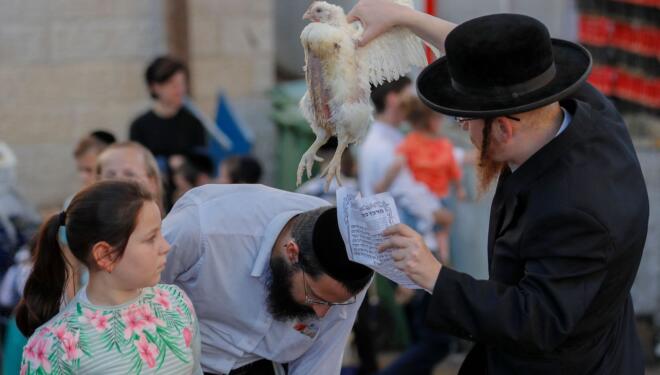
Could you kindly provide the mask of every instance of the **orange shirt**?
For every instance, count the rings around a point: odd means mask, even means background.
[[[418,132],[412,132],[401,142],[396,151],[407,159],[407,164],[415,179],[424,184],[435,194],[442,199],[449,194],[449,185],[451,181],[459,181],[461,178],[461,170],[453,155],[453,145],[447,138],[430,137]]]

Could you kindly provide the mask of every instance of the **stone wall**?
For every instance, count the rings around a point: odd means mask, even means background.
[[[271,106],[267,93],[274,85],[275,75],[275,51],[274,0],[190,0],[188,5],[189,23],[189,51],[193,96],[195,101],[205,113],[215,115],[218,96],[223,91],[229,99],[235,115],[254,136],[254,154],[262,162],[264,169],[263,183],[271,184],[273,180],[274,155],[276,143],[275,128],[270,119]]]
[[[168,31],[167,0],[0,0],[0,140],[8,143],[17,154],[19,187],[28,199],[40,206],[57,205],[78,186],[71,152],[77,140],[91,130],[101,128],[111,130],[122,140],[126,138],[130,120],[150,104],[143,82],[143,71],[150,58],[168,51]],[[274,45],[270,12],[273,2],[269,0],[250,1],[238,0],[172,0],[187,2],[188,47],[194,97],[207,114],[214,116],[216,95],[222,87],[230,97],[260,94],[273,83],[272,53]]]

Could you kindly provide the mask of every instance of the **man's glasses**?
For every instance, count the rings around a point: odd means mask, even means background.
[[[455,116],[455,120],[461,127],[465,128],[467,124],[471,121],[477,120],[481,118],[456,117]],[[522,121],[518,118],[513,116],[505,115],[507,116],[502,116],[510,119],[516,121]]]
[[[308,285],[306,281],[305,271],[301,268],[301,272],[302,270],[303,277],[305,296],[305,305],[321,305],[330,307],[333,306],[337,306],[350,305],[356,303],[356,297],[352,296],[349,300],[339,303],[334,303],[326,301],[310,296]]]

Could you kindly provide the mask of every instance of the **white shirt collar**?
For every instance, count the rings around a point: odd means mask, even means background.
[[[301,213],[301,211],[287,211],[279,214],[267,225],[253,268],[251,272],[251,276],[256,277],[261,277],[269,264],[272,252],[272,249],[280,233],[286,224],[296,215]]]
[[[555,136],[556,137],[560,135],[569,125],[572,120],[572,115],[565,108],[561,107],[563,114],[563,120],[559,130]]]

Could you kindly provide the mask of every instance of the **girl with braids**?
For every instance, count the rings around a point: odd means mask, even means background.
[[[175,286],[158,284],[170,247],[161,234],[161,217],[158,205],[150,194],[135,182],[105,181],[92,185],[76,195],[67,210],[50,218],[42,227],[37,239],[34,268],[26,283],[23,299],[17,309],[17,325],[26,336],[31,336],[23,351],[21,374],[69,374],[86,373],[109,374],[143,373],[174,374],[201,374],[200,359],[200,342],[198,324],[192,305],[184,292]],[[58,229],[63,227],[72,254],[89,269],[89,282],[68,305],[60,310],[67,273],[66,260],[58,243]]]

